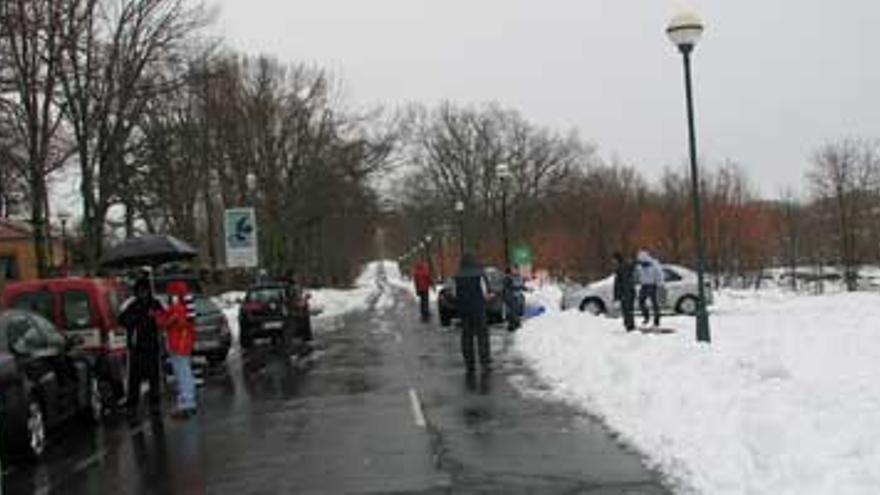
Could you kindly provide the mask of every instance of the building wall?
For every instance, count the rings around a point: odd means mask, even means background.
[[[18,280],[29,280],[38,278],[37,262],[32,240],[27,238],[22,239],[0,240],[0,258],[5,257],[11,257],[15,259],[18,269]],[[60,266],[63,262],[63,247],[61,242],[56,240],[53,244],[54,266]]]

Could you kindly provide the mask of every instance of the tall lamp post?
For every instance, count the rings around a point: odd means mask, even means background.
[[[669,38],[678,48],[683,57],[689,139],[690,164],[692,197],[694,213],[694,231],[697,248],[698,300],[696,314],[696,335],[698,342],[711,342],[708,315],[706,305],[704,278],[705,266],[705,255],[702,231],[702,220],[697,157],[696,139],[692,90],[691,65],[691,54],[694,48],[701,38],[704,28],[701,19],[694,13],[680,13],[671,20],[666,31]]]
[[[511,266],[510,261],[509,236],[508,233],[507,206],[507,190],[508,182],[511,176],[509,166],[505,163],[499,163],[496,168],[496,173],[501,182],[502,194],[502,227],[504,254],[505,270]]]
[[[434,270],[433,263],[433,247],[432,243],[433,239],[432,235],[427,234],[424,239],[424,243],[423,243],[425,255],[429,268],[429,272],[433,275]]]
[[[69,269],[69,259],[68,250],[69,252],[68,243],[66,229],[66,225],[71,216],[69,212],[63,210],[58,212],[57,216],[61,224],[62,234],[63,266],[64,274],[66,275]]]
[[[463,257],[464,251],[465,242],[464,235],[464,214],[465,206],[463,201],[459,200],[455,202],[455,210],[458,218],[459,230],[459,258]]]

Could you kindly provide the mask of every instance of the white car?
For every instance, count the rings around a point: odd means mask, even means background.
[[[661,310],[690,315],[695,314],[698,304],[698,284],[696,272],[677,265],[663,265],[665,280],[665,290],[661,291],[660,300]],[[565,292],[562,299],[561,306],[563,310],[575,308],[594,314],[619,313],[619,303],[614,301],[614,274],[584,287],[578,287]],[[705,282],[705,293],[707,305],[711,305],[713,301],[713,296],[710,284]],[[637,299],[635,310],[639,311]]]

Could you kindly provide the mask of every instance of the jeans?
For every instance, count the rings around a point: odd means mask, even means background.
[[[429,291],[423,291],[417,293],[420,301],[420,309],[421,317],[423,321],[427,321],[430,317],[429,300]]]
[[[475,357],[474,340],[476,340],[477,351],[479,355],[479,361],[481,366],[484,371],[488,371],[491,362],[490,341],[488,328],[486,322],[485,316],[473,315],[463,315],[462,320],[462,325],[461,342],[462,352],[468,374],[473,374],[476,368]]]
[[[624,295],[620,301],[621,305],[621,310],[625,327],[627,331],[631,331],[635,329],[634,312],[634,294],[630,294],[628,295]]]
[[[640,290],[639,297],[639,303],[644,322],[642,323],[647,324],[649,321],[649,313],[646,301],[650,300],[654,315],[654,326],[660,326],[660,313],[658,287],[657,285],[643,285]]]
[[[178,391],[178,399],[177,404],[179,410],[191,410],[196,408],[196,385],[192,370],[190,356],[174,354],[172,352],[169,356],[169,360],[171,364],[176,378]]]

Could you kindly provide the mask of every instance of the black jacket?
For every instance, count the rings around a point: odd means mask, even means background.
[[[155,317],[151,314],[162,310],[162,304],[152,297],[147,301],[133,298],[123,304],[122,310],[116,320],[127,329],[128,350],[134,350],[152,352],[159,352],[159,333]]]
[[[486,283],[483,269],[472,255],[465,255],[462,259],[459,272],[455,277],[456,295],[456,299],[458,311],[462,318],[471,318],[484,317],[486,309],[486,299],[487,295],[485,292]]]
[[[635,267],[633,263],[627,262],[623,262],[616,268],[614,283],[614,300],[630,300],[635,298]]]

